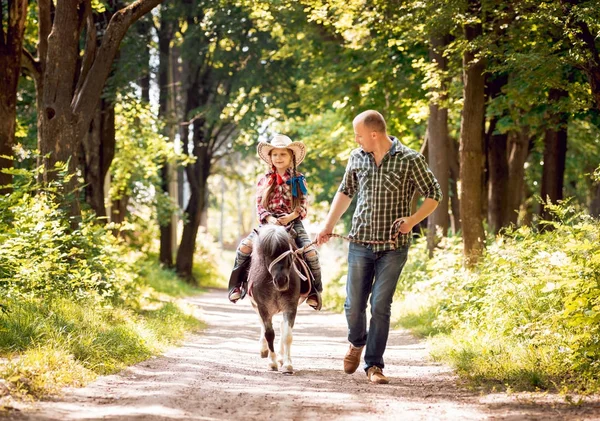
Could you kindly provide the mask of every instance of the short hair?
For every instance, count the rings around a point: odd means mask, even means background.
[[[368,110],[361,113],[355,118],[355,122],[363,122],[366,128],[370,130],[385,133],[387,133],[387,126],[384,117],[378,112],[374,110]]]

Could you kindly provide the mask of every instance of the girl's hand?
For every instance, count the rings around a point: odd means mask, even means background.
[[[279,225],[279,223],[278,219],[272,216],[269,216],[265,219],[268,224]]]
[[[284,226],[286,225],[293,220],[298,216],[296,212],[293,212],[293,213],[282,216],[278,218],[277,219],[277,220],[279,224]]]

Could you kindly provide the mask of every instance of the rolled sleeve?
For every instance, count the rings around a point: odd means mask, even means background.
[[[432,199],[438,202],[442,200],[443,195],[440,185],[432,172],[428,166],[423,155],[419,153],[413,161],[412,170],[412,180],[416,187],[423,197]]]
[[[266,218],[272,214],[269,211],[263,207],[261,203],[262,199],[262,194],[264,190],[267,183],[267,178],[262,176],[257,183],[256,194],[256,204],[257,216],[260,224],[261,223],[265,222]]]
[[[338,192],[342,193],[351,198],[354,196],[357,190],[357,177],[354,168],[352,154],[349,160],[341,183],[338,189]]]

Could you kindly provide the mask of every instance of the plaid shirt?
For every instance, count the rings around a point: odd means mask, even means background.
[[[403,145],[395,137],[390,137],[393,145],[383,158],[379,167],[376,164],[373,155],[359,148],[352,150],[343,179],[338,191],[352,198],[357,192],[358,201],[352,220],[352,226],[349,236],[359,241],[389,240],[391,227],[394,220],[411,215],[411,202],[416,189],[425,197],[440,201],[442,197],[441,188],[427,164],[423,155]],[[410,244],[411,238],[410,234],[400,234],[396,243],[396,247]],[[391,244],[374,244],[372,249],[374,252],[392,249]]]
[[[257,189],[256,202],[258,219],[260,224],[265,223],[268,216],[279,217],[293,212],[292,205],[292,199],[291,186],[284,182],[288,180],[292,177],[291,170],[287,170],[282,177],[284,184],[275,186],[272,196],[266,208],[261,205],[263,192],[268,188],[272,172],[266,174],[260,178],[257,184]],[[307,207],[308,203],[306,195],[303,195],[299,205],[296,209],[301,220],[305,218],[307,213]],[[301,176],[303,174],[296,172],[297,176]]]

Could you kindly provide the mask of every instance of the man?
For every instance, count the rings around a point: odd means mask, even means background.
[[[358,202],[353,216],[350,237],[358,242],[350,242],[348,258],[347,297],[344,305],[348,326],[349,349],[344,359],[344,371],[349,374],[354,373],[360,364],[362,352],[365,347],[364,368],[370,382],[378,384],[389,383],[388,378],[383,374],[384,362],[383,357],[389,333],[391,305],[399,276],[406,261],[412,228],[434,211],[442,196],[440,186],[421,154],[403,145],[395,138],[387,134],[386,122],[380,112],[369,110],[357,115],[353,122],[355,138],[360,147],[352,151],[342,182],[334,198],[323,229],[317,236],[318,245],[327,242],[337,222],[349,206],[354,195],[358,195]],[[400,234],[395,244],[375,244],[370,242],[390,240],[390,229],[394,221],[401,217]],[[411,201],[416,189],[426,198],[418,210],[411,215]],[[366,308],[370,295],[371,319],[367,335]]]

